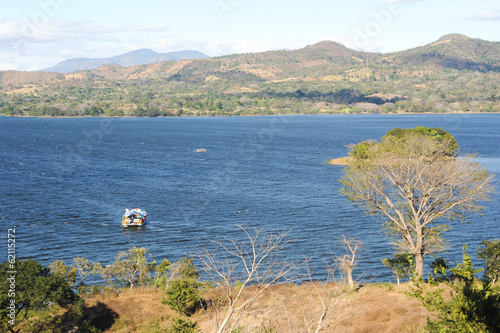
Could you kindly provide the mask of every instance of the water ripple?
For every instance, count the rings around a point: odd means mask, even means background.
[[[470,115],[465,122],[458,116],[369,116],[306,116],[277,118],[283,126],[277,127],[273,117],[136,119],[48,119],[0,117],[0,185],[2,189],[0,204],[0,225],[5,226],[17,225],[18,253],[19,258],[34,258],[46,264],[58,259],[70,262],[73,257],[82,256],[108,264],[112,262],[117,253],[133,246],[149,248],[155,259],[167,258],[172,261],[179,259],[200,246],[214,246],[207,240],[225,236],[245,241],[236,225],[279,232],[290,231],[289,236],[294,239],[285,250],[291,258],[315,257],[311,262],[315,278],[325,278],[324,262],[344,253],[341,242],[344,235],[362,240],[365,245],[359,271],[380,280],[390,279],[391,272],[382,265],[380,259],[390,256],[393,250],[380,228],[381,218],[363,215],[363,211],[339,195],[342,168],[325,164],[329,159],[346,155],[347,144],[371,138],[379,139],[390,128],[419,126],[442,127],[456,136],[462,150],[479,153],[478,161],[493,173],[500,172],[499,130],[500,115]],[[482,239],[500,234],[500,203],[498,189],[484,215],[470,217],[470,224],[454,223],[454,228],[446,234],[451,246],[445,256],[450,259],[452,265],[461,259],[461,244],[468,243],[472,255]],[[119,222],[125,209],[139,207],[148,211],[149,224],[146,228],[122,229]],[[84,133],[101,130],[102,139],[90,142]],[[263,141],[259,134],[274,128],[272,139]],[[109,122],[111,130],[102,131],[101,121]],[[200,147],[209,147],[202,155],[192,152]]]

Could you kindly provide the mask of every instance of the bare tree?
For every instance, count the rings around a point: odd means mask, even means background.
[[[303,310],[304,322],[307,332],[312,332],[317,333],[321,331],[326,327],[332,327],[336,325],[346,318],[352,315],[352,312],[347,312],[340,315],[334,312],[344,299],[353,289],[348,287],[345,275],[341,274],[339,279],[336,278],[336,265],[331,266],[326,263],[326,267],[328,274],[325,281],[314,281],[308,266],[307,267],[310,285],[314,291],[315,307],[312,311],[305,311]],[[308,318],[312,317],[312,320],[308,320]],[[307,312],[311,315],[308,316]]]
[[[359,251],[363,245],[362,242],[357,240],[353,238],[346,239],[345,235],[343,238],[343,243],[346,249],[350,253],[346,253],[343,257],[336,257],[335,259],[338,264],[343,272],[345,272],[348,283],[351,288],[354,288],[355,284],[352,274],[353,270],[357,267],[357,262],[359,259]],[[355,256],[358,254],[358,257]]]
[[[344,186],[342,193],[355,202],[363,204],[367,213],[381,215],[385,220],[388,233],[396,239],[395,245],[415,256],[415,272],[422,276],[424,269],[424,255],[442,250],[445,244],[441,233],[450,227],[442,221],[459,219],[463,220],[468,213],[476,213],[482,210],[480,202],[488,199],[493,190],[491,183],[492,176],[473,160],[473,156],[454,157],[450,152],[455,141],[441,135],[431,136],[409,131],[399,137],[385,136],[380,143],[372,145],[364,151],[363,159],[353,156],[341,180]]]
[[[249,231],[246,227],[238,226],[246,237],[246,241],[241,241],[224,237],[211,241],[215,246],[214,250],[203,248],[193,255],[202,262],[202,269],[216,286],[217,291],[221,293],[219,297],[209,301],[210,308],[206,312],[213,324],[213,332],[219,332],[232,331],[241,315],[249,311],[251,306],[261,295],[264,291],[277,282],[284,282],[295,267],[295,262],[279,258],[278,253],[290,242],[284,238],[288,233],[274,234],[270,232],[265,233],[261,230]]]

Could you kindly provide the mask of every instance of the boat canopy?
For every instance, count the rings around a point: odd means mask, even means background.
[[[143,210],[137,208],[135,209],[130,209],[132,210],[126,209],[124,216],[124,217],[133,216],[137,216],[141,218],[147,216],[147,212]]]

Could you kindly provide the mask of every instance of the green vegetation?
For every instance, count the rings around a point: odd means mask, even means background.
[[[117,255],[113,264],[103,269],[102,273],[106,278],[111,279],[116,283],[130,286],[131,290],[136,285],[140,286],[147,285],[151,280],[151,274],[154,270],[155,266],[155,262],[151,263],[147,262],[147,257],[148,251],[144,248],[136,248],[135,246],[126,252],[121,252]]]
[[[382,137],[381,141],[405,140],[405,137],[416,135],[416,136],[421,135],[431,138],[436,144],[436,147],[432,153],[440,152],[447,156],[456,156],[459,146],[454,137],[448,132],[440,128],[431,128],[419,126],[414,128],[409,129],[405,129],[395,128],[389,131]]]
[[[428,332],[442,333],[447,332],[461,332],[480,333],[497,332],[500,328],[500,294],[494,290],[490,280],[480,281],[474,276],[483,269],[475,269],[467,251],[467,245],[463,246],[463,262],[450,270],[452,274],[449,282],[445,284],[450,290],[451,299],[443,296],[444,288],[436,288],[437,284],[431,276],[427,285],[418,275],[413,275],[413,285],[411,295],[417,297],[429,310],[438,312],[438,318],[432,321],[428,316],[426,328]]]
[[[384,113],[500,112],[500,97],[498,90],[500,83],[500,43],[490,42],[454,35],[435,43],[410,50],[388,54],[368,53],[351,50],[332,42],[323,42],[297,50],[233,55],[207,59],[172,61],[162,63],[130,67],[104,66],[94,70],[66,74],[0,71],[0,115],[60,116],[142,116],[146,117],[171,116],[303,114]]]
[[[443,257],[439,256],[430,264],[430,266],[434,281],[435,280],[440,280],[445,278],[444,276],[449,268],[447,262]]]
[[[89,291],[89,288],[85,284],[85,279],[91,275],[101,272],[103,268],[100,263],[91,263],[88,259],[81,257],[73,257],[73,263],[74,269],[78,274],[80,281],[77,288],[80,294],[83,294]]]
[[[485,278],[489,279],[494,284],[499,280],[500,276],[500,242],[499,238],[494,240],[483,240],[482,245],[478,249],[478,258],[484,260],[485,264]]]
[[[170,272],[170,277],[166,284],[166,298],[161,302],[167,305],[172,309],[183,315],[188,316],[195,312],[202,304],[203,301],[198,290],[202,287],[198,280],[200,276],[193,263],[193,258],[185,257],[175,263],[173,267],[169,268]]]
[[[397,280],[397,284],[400,284],[400,281],[405,278],[409,278],[411,274],[412,270],[411,264],[412,262],[411,258],[411,254],[407,253],[397,253],[391,258],[385,258],[381,260],[385,267],[389,267],[392,271]]]
[[[234,299],[226,298],[221,282],[210,280],[198,283],[199,274],[192,264],[193,258],[184,258],[175,263],[167,270],[170,281],[167,286],[157,286],[154,279],[150,279],[142,288],[159,288],[165,295],[163,302],[179,314],[150,320],[141,326],[146,332],[201,332],[198,321],[189,317],[199,311],[212,323],[214,332],[249,331],[240,324],[240,318],[260,312],[263,305],[267,308],[275,306],[283,310],[285,314],[290,310],[274,287],[270,300],[276,303],[263,304],[255,302],[266,289],[277,281],[269,283],[268,279],[278,274],[286,280],[294,275],[281,274],[281,269],[276,270],[276,266],[289,267],[289,261],[278,262],[273,254],[283,242],[282,238],[269,234],[253,238],[254,242],[238,248],[243,249],[250,246],[243,254],[252,253],[254,245],[257,255],[264,260],[258,253],[269,253],[271,259],[261,267],[256,262],[249,266],[250,271],[271,273],[263,277],[265,282],[246,287],[245,282],[237,280],[228,285]],[[77,286],[76,281],[72,286],[62,272],[70,273],[65,276],[73,276],[75,266],[65,266],[60,260],[51,264],[52,272],[34,260],[16,261],[17,270],[23,269],[23,273],[16,276],[16,291],[19,295],[15,326],[9,325],[7,293],[2,293],[1,304],[6,311],[1,312],[4,331],[17,332],[66,332],[70,330],[82,332],[101,332],[107,329],[120,330],[131,324],[124,318],[120,318],[110,310],[109,318],[97,316],[94,311],[71,288]],[[451,269],[442,269],[444,287],[429,274],[427,283],[415,272],[411,255],[400,254],[382,261],[389,263],[399,278],[410,277],[412,281],[410,296],[420,299],[425,307],[438,314],[434,319],[428,318],[426,332],[496,332],[500,327],[500,294],[489,279],[481,281],[475,277],[482,269],[474,268],[465,246],[463,262]],[[347,279],[320,283],[310,277],[309,297],[318,309],[311,308],[302,320],[308,330],[318,332],[324,329],[329,322],[339,323],[344,317],[334,317],[339,304],[349,293],[358,292],[360,288],[350,288]],[[226,260],[239,257],[238,252],[234,252],[222,260],[211,256],[211,264],[220,272],[227,272],[220,278],[233,280],[233,273],[242,276],[234,270],[237,266],[227,266]],[[100,286],[102,290],[112,291],[113,296],[131,289],[123,285],[121,276],[108,281],[108,287]],[[8,265],[5,261],[0,272],[1,281],[6,281]],[[143,249],[131,248],[127,253],[148,253]],[[440,258],[434,266],[444,268],[445,260]],[[387,291],[393,290],[394,286],[386,283]],[[92,297],[85,292],[80,296],[86,298]],[[275,243],[268,244],[270,235]],[[329,278],[333,277],[334,269],[329,272]],[[445,290],[450,290],[450,297],[446,296]],[[207,259],[205,251],[199,253]],[[202,294],[209,298],[203,301]],[[2,290],[8,287],[1,285]]]
[[[46,331],[58,332],[63,330],[57,329],[61,322],[61,316],[52,315],[49,311],[57,315],[61,308],[70,308],[77,309],[79,304],[79,298],[73,291],[67,280],[68,275],[64,275],[62,269],[52,273],[49,268],[43,266],[35,260],[28,259],[23,261],[4,262],[0,267],[0,310],[1,328],[3,332],[20,332],[22,328],[27,331],[39,332]],[[16,273],[12,273],[11,264],[15,269]],[[60,267],[59,262],[54,265]]]
[[[196,333],[201,331],[196,327],[198,327],[198,323],[197,322],[193,322],[189,319],[181,317],[176,317],[178,318],[174,318],[172,326],[167,330],[167,333]]]
[[[199,305],[201,300],[198,293],[199,285],[196,281],[189,279],[180,279],[178,280],[174,280],[169,286],[166,291],[167,298],[162,302],[167,305],[172,309],[184,315],[189,315],[194,312]]]

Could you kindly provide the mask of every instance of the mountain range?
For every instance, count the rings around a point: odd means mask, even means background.
[[[158,53],[150,49],[139,49],[116,56],[105,58],[76,58],[65,60],[54,66],[40,70],[43,71],[57,73],[69,73],[81,70],[91,70],[107,64],[113,64],[123,66],[127,66],[140,65],[174,60],[206,58],[210,57],[198,51],[192,50],[177,51],[165,53]]]
[[[324,41],[295,50],[282,50],[204,58],[195,53],[196,59],[184,59],[126,66],[131,56],[118,56],[122,62],[105,64],[91,70],[79,70],[68,73],[7,71],[0,71],[0,113],[8,115],[97,115],[120,116],[221,115],[323,113],[354,113],[363,112],[380,113],[431,112],[435,113],[454,112],[500,112],[500,43],[472,38],[458,34],[448,34],[426,45],[403,51],[387,53],[376,53],[353,50],[333,41]],[[137,58],[159,60],[151,50],[139,50]]]

